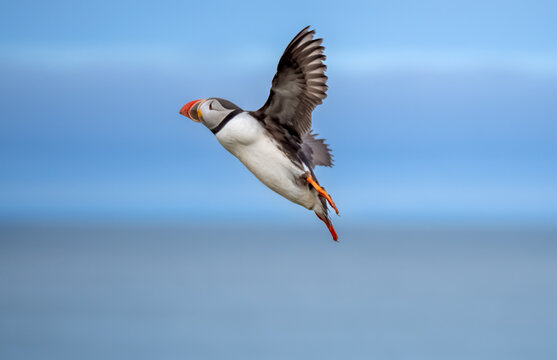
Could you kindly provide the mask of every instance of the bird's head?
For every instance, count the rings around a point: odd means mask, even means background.
[[[231,102],[220,98],[206,98],[208,99],[203,99],[191,101],[186,104],[181,108],[180,113],[194,121],[200,122],[208,128],[213,129],[219,125],[230,113],[241,108]]]

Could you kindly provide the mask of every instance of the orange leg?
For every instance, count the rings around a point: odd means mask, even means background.
[[[334,241],[338,241],[338,236],[331,222],[326,219],[322,218],[321,216],[316,213],[316,215],[319,219],[325,223],[332,236]]]
[[[339,211],[336,206],[329,194],[321,187],[313,179],[311,175],[309,175],[306,179],[316,190],[319,194],[325,198],[333,209],[335,210],[337,215],[339,214]]]

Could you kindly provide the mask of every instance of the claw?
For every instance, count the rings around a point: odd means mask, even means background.
[[[327,200],[329,204],[335,211],[338,216],[339,212],[339,211],[336,206],[329,194],[321,187],[317,183],[312,177],[310,174],[306,179],[308,183],[309,183],[315,188],[317,192]]]

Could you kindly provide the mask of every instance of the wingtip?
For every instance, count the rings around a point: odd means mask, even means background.
[[[302,29],[299,33],[300,34],[305,33],[315,35],[315,29],[311,29],[311,25],[308,25]]]

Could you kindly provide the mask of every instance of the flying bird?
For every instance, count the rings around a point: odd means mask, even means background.
[[[202,123],[214,134],[222,146],[242,162],[260,181],[272,190],[289,200],[315,212],[318,218],[325,223],[334,240],[339,240],[328,214],[328,203],[338,215],[338,210],[331,197],[319,183],[314,172],[315,165],[333,167],[331,151],[323,139],[318,139],[311,129],[313,109],[326,97],[327,89],[322,39],[314,38],[315,32],[308,27],[299,32],[288,45],[279,61],[268,99],[258,111],[245,111],[230,101],[215,97],[190,101],[180,109],[180,113],[194,121]]]

